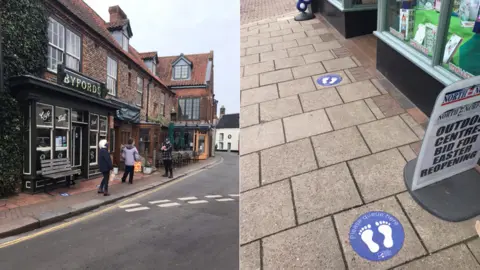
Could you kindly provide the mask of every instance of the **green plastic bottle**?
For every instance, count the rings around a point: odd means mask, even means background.
[[[480,75],[480,12],[475,22],[473,29],[474,34],[471,39],[466,42],[460,47],[459,60],[459,67],[475,76]]]

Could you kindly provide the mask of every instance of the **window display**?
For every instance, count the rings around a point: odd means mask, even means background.
[[[480,75],[480,0],[461,0],[458,9],[453,9],[447,36],[447,42],[445,48],[444,56],[442,64],[449,70],[462,78],[467,78]]]
[[[97,152],[99,139],[98,136],[99,126],[98,119],[99,121],[99,116],[95,114],[90,114],[89,120],[90,130],[89,159],[90,166],[91,165],[96,165],[98,161],[97,162],[98,150]]]

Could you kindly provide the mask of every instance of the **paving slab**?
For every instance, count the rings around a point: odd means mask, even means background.
[[[322,108],[321,110],[313,111],[289,117],[283,119],[286,138],[288,142],[331,131],[332,127],[324,110]]]
[[[240,208],[240,244],[247,243],[291,227],[295,226],[295,220],[289,180],[285,180],[248,191],[242,194]]]
[[[469,251],[467,247],[462,244],[447,249],[426,257],[413,261],[401,266],[394,268],[396,270],[418,269],[425,270],[451,270],[455,269],[462,270],[475,270],[480,269],[480,265],[478,263]]]
[[[266,72],[272,71],[275,69],[273,60],[269,61],[254,64],[246,65],[244,68],[244,76],[247,76],[254,75]]]
[[[366,102],[368,106],[374,114],[375,115],[377,119],[381,119],[385,118],[385,116],[379,108],[371,98],[368,98],[364,100]]]
[[[302,113],[302,109],[299,100],[297,96],[290,96],[261,103],[260,104],[260,119],[263,123],[263,121],[270,121],[286,117],[288,116]]]
[[[355,126],[348,128],[312,137],[312,141],[316,156],[320,167],[324,167],[330,165],[360,157],[371,154],[362,137]]]
[[[467,245],[473,254],[476,258],[479,263],[480,261],[480,238],[477,238],[471,241],[467,242]]]
[[[299,46],[301,46],[311,44],[321,43],[323,42],[319,36],[314,36],[310,37],[298,38],[296,39]]]
[[[342,58],[327,60],[322,62],[327,71],[329,72],[346,69],[354,67],[357,67],[357,64],[353,61],[351,57],[344,57]]]
[[[285,50],[289,48],[296,47],[298,46],[298,44],[296,40],[288,40],[290,41],[285,41],[273,44],[273,50]],[[284,39],[280,37],[282,41]]]
[[[292,71],[295,79],[312,76],[315,75],[325,73],[326,71],[320,61],[316,63],[307,64],[302,66],[292,68]]]
[[[342,46],[338,41],[334,40],[332,41],[326,41],[319,43],[315,43],[314,46],[315,50],[318,51],[328,51],[332,49],[341,48]],[[317,32],[318,34],[318,31]]]
[[[241,94],[241,106],[246,106],[262,102],[271,100],[279,98],[278,93],[277,85],[272,84],[272,85],[265,86],[242,91]]]
[[[412,116],[408,113],[405,113],[399,116],[407,123],[407,124],[418,137],[419,139],[423,139],[425,132],[424,128],[418,123],[416,122]]]
[[[301,39],[306,37],[306,34],[303,32],[299,32],[295,33],[286,35],[283,36],[283,40],[285,41],[292,40],[296,40]],[[301,45],[300,43],[299,45]]]
[[[275,69],[281,69],[293,67],[300,66],[305,64],[305,60],[301,56],[298,56],[294,57],[288,57],[290,58],[279,59],[275,60]]]
[[[284,49],[280,49],[282,50],[277,50],[270,52],[265,52],[260,54],[260,61],[262,62],[271,60],[275,60],[279,59],[288,58],[288,54],[286,50]]]
[[[477,235],[475,228],[475,219],[473,219],[461,222],[452,222],[444,221],[432,215],[426,211],[412,199],[408,192],[397,195],[399,200],[413,224],[420,237],[423,241],[429,252],[433,252],[445,247],[455,244]]]
[[[426,254],[426,253],[409,222],[402,210],[400,206],[393,196],[367,205],[349,210],[335,215],[334,218],[340,240],[344,253],[348,268],[352,270],[361,269],[371,270],[372,269],[379,270],[388,269],[422,256]],[[405,237],[403,247],[395,256],[388,260],[380,262],[369,261],[359,256],[350,245],[349,236],[350,229],[352,225],[359,216],[371,211],[384,211],[396,217],[402,225],[405,233]]]
[[[252,55],[248,55],[241,57],[240,58],[240,65],[243,66],[260,62],[260,55],[258,54],[254,54]]]
[[[305,78],[284,82],[278,84],[279,92],[280,96],[283,97],[294,95],[301,93],[309,92],[317,90],[311,78],[309,77],[305,77]]]
[[[240,265],[240,269],[245,270],[260,270],[261,268],[260,246],[260,241],[256,241],[249,244],[240,247],[240,259],[239,261]]]
[[[258,104],[254,104],[252,105],[246,106],[241,108],[240,111],[240,128],[258,124],[259,122],[259,106]]]
[[[357,185],[365,202],[369,202],[389,196],[406,190],[403,177],[403,170],[406,162],[400,153],[397,149],[394,149],[382,152],[354,160],[348,162]]]
[[[245,76],[240,79],[241,89],[242,90],[258,87],[259,87],[259,76],[257,75],[253,75],[251,76]]]
[[[305,112],[316,110],[341,104],[343,103],[335,88],[328,88],[322,90],[304,93],[299,94],[302,106]]]
[[[241,139],[241,155],[250,153],[285,143],[283,132],[283,126],[281,120],[273,121],[241,129],[242,134]]]
[[[313,46],[311,45],[305,45],[303,46],[286,49],[290,57],[299,56],[306,55],[304,54],[309,54],[315,52],[315,50]]]
[[[272,45],[268,44],[264,45],[262,45],[251,47],[246,48],[246,55],[259,54],[259,53],[268,52],[272,51]]]
[[[329,51],[323,51],[319,52],[315,52],[310,54],[303,55],[303,59],[304,58],[306,63],[308,64],[318,62],[320,62],[326,60],[333,59],[336,57]]]
[[[290,34],[294,33],[293,32],[291,29],[279,29],[281,30],[271,31],[270,36],[273,37],[280,36],[284,36]]]
[[[315,159],[314,153],[309,139],[298,140],[300,141],[291,142],[286,144],[262,151],[261,154],[261,179],[263,184],[277,181],[296,175],[314,170],[318,168]]]
[[[387,118],[375,121],[367,124],[359,125],[359,129],[366,141],[372,152],[378,152],[387,149],[393,148],[399,146],[408,144],[419,140],[417,136],[416,136],[399,116],[395,116],[393,117]]]
[[[247,39],[247,40],[240,43],[240,48],[243,49],[244,49],[257,46],[259,45],[259,41],[256,39]]]
[[[339,245],[335,235],[335,230],[330,217],[321,220],[315,221],[268,237],[263,240],[263,262],[264,269],[270,269],[274,270],[283,269],[333,269],[337,270],[346,269],[343,261]]]
[[[351,81],[345,73],[346,72],[340,71],[336,71],[338,72],[334,72],[323,74],[319,73],[318,75],[314,76],[312,76],[312,78],[316,85],[317,89],[324,89],[333,87],[331,86],[323,86],[319,84],[318,85],[317,79],[322,76],[331,75],[338,75],[342,77],[342,81],[336,85],[335,85],[336,87],[347,84],[351,83]]]
[[[252,154],[246,155],[240,157],[240,168],[239,172],[240,176],[240,188],[241,192],[261,186],[260,185],[260,170],[259,153],[253,153]]]
[[[401,153],[403,156],[407,161],[407,162],[416,158],[417,156],[410,146],[411,145],[406,145],[398,148]]]
[[[367,80],[368,81],[363,81],[337,86],[337,90],[345,103],[363,99],[370,98],[368,97],[376,96],[381,94],[371,82]]]
[[[278,70],[270,72],[260,74],[260,83],[262,86],[265,85],[282,82],[291,80],[294,78],[290,69],[284,69],[282,70]]]
[[[362,201],[358,193],[346,163],[341,163],[335,165],[311,172],[294,177],[291,179],[298,221],[300,224],[306,222],[346,209],[356,206],[361,205]]]
[[[275,36],[277,37],[272,37],[262,38],[258,39],[260,45],[271,44],[274,46],[273,48],[275,51],[275,45],[272,44],[283,42],[283,38],[280,36]]]
[[[332,124],[335,129],[340,129],[356,125],[375,120],[376,118],[369,109],[365,102],[360,100],[361,101],[357,101],[332,107],[326,109],[326,111]]]

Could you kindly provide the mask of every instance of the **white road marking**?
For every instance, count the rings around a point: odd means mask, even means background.
[[[192,197],[194,196],[190,197],[186,197],[178,198],[180,200],[184,201],[193,200],[197,200],[197,197]]]
[[[142,205],[138,203],[134,203],[132,204],[128,204],[119,206],[119,208],[128,208]]]
[[[234,199],[230,198],[224,198],[220,199],[216,199],[216,201],[222,202],[227,201],[234,201]]]
[[[153,204],[157,204],[170,202],[170,200],[158,200],[156,201],[151,201],[148,203]]]
[[[133,212],[145,210],[150,209],[149,207],[138,207],[136,208],[132,208],[124,210],[128,212]]]
[[[174,202],[172,203],[168,203],[157,205],[160,207],[166,207],[177,206],[181,204]]]
[[[221,195],[207,195],[204,197],[209,198],[220,198],[223,196]]]
[[[239,197],[239,194],[229,194],[229,196],[234,197]]]
[[[206,200],[198,200],[194,201],[188,201],[188,203],[192,204],[196,204],[207,203],[209,202]]]

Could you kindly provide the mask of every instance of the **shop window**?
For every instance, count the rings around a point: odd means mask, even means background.
[[[480,75],[480,1],[460,0],[462,1],[455,1],[454,4],[447,35],[442,62],[444,67],[462,78],[468,78]]]
[[[137,86],[136,101],[136,105],[141,106],[142,106],[143,102],[143,79],[141,77],[137,77]]]
[[[55,145],[55,152],[54,159],[66,158],[70,157],[69,156],[69,136],[70,118],[69,109],[64,108],[60,107],[55,107],[55,127],[54,131]]]
[[[199,119],[200,111],[200,98],[181,98],[183,99],[179,99],[179,116],[181,120],[197,120]]]
[[[108,120],[106,116],[99,116],[99,141],[102,140],[107,140],[108,122]]]
[[[87,115],[85,112],[76,110],[72,110],[71,113],[71,120],[72,122],[83,123],[87,123],[87,119],[86,115]]]
[[[150,138],[149,133],[150,129],[140,129],[139,148],[139,152],[146,157],[149,152],[150,146]]]
[[[49,18],[48,29],[48,37],[49,41],[48,52],[48,66],[47,66],[50,71],[57,72],[57,65],[63,63],[63,56],[65,52],[66,58],[66,66],[71,69],[78,71],[80,70],[81,45],[81,41],[80,37],[71,31],[67,29],[61,24],[57,21],[52,18]]]
[[[94,114],[90,114],[90,118],[89,123],[90,129],[89,150],[89,161],[90,165],[96,165],[98,162],[98,153],[99,131],[99,122],[98,124],[99,119],[98,115]]]
[[[115,96],[116,95],[117,85],[117,62],[111,58],[107,56],[107,84],[108,94]]]

